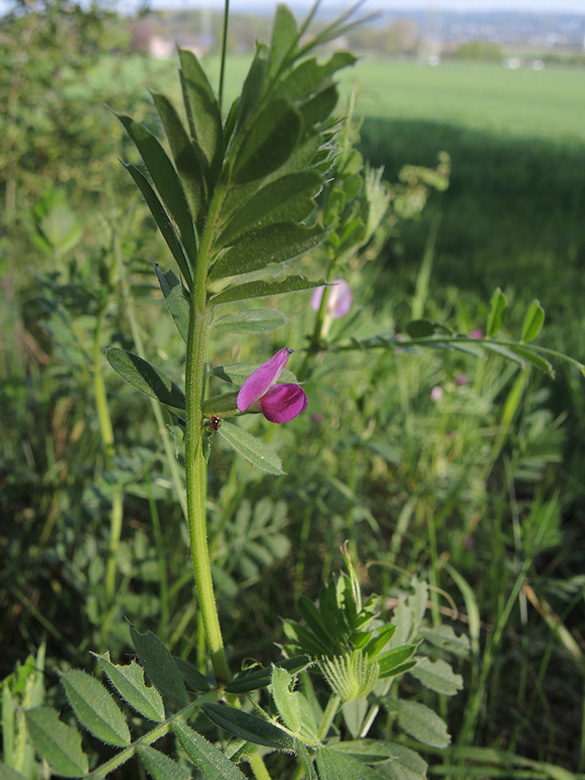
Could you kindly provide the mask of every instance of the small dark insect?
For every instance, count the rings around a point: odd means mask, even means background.
[[[215,416],[211,416],[209,419],[208,426],[211,431],[216,432],[219,428],[221,425],[221,419]]]

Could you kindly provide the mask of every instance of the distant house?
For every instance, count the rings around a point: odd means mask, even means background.
[[[147,42],[147,51],[150,56],[157,59],[166,59],[172,56],[175,50],[174,42],[170,38],[159,35],[152,35]]]

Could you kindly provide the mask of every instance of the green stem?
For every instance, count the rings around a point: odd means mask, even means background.
[[[330,698],[326,707],[321,725],[319,729],[318,736],[321,741],[325,738],[332,724],[341,703],[341,699],[338,694],[333,694]]]
[[[93,377],[95,401],[105,457],[106,469],[110,466],[111,460],[115,453],[115,443],[112,423],[108,403],[105,383],[101,366],[102,354],[100,345],[102,324],[105,311],[102,309],[98,315],[94,336],[93,353]],[[116,557],[122,531],[123,511],[123,489],[118,485],[113,493],[110,517],[110,527],[108,553],[105,580],[105,611],[106,617],[114,598],[116,581],[117,565]],[[102,625],[101,637],[103,643],[107,630],[107,616]]]
[[[212,581],[206,519],[207,464],[203,451],[203,405],[206,377],[207,342],[210,318],[206,302],[206,289],[207,273],[213,239],[213,228],[226,191],[219,183],[209,209],[196,260],[193,264],[194,274],[189,321],[185,371],[185,387],[187,424],[185,438],[185,469],[190,547],[201,618],[215,676],[220,683],[229,680],[230,676],[226,660]]]
[[[316,315],[313,331],[304,359],[300,369],[297,373],[299,380],[305,380],[309,373],[310,364],[317,353],[327,348],[322,346],[322,340],[327,307],[327,303],[329,295],[329,288],[325,286],[318,311]],[[329,268],[326,277],[326,281],[330,281],[333,276],[334,268],[333,264],[330,260]]]
[[[166,641],[169,621],[169,604],[167,574],[163,539],[158,509],[154,498],[152,482],[150,471],[147,470],[145,475],[150,509],[156,548],[158,565],[160,588],[161,610],[160,636]]]
[[[207,467],[202,444],[202,408],[205,374],[208,328],[208,317],[203,303],[194,294],[190,314],[186,361],[186,402],[187,424],[185,440],[185,457],[188,521],[192,560],[198,599],[208,647],[215,675],[219,682],[226,682],[229,677],[215,599],[211,574],[206,522],[206,503]]]
[[[131,758],[141,746],[147,746],[152,744],[163,736],[169,732],[174,722],[183,721],[190,712],[199,707],[205,702],[217,700],[217,693],[215,692],[200,697],[189,704],[170,718],[157,726],[105,763],[86,776],[86,780],[98,780],[105,777]]]
[[[257,780],[271,780],[271,777],[266,767],[262,758],[259,753],[255,753],[248,758],[248,762]]]
[[[229,0],[225,0],[224,5],[223,28],[221,58],[219,83],[218,102],[220,113],[222,108],[222,102],[224,90],[225,66],[226,62],[227,48],[228,23],[229,19]]]

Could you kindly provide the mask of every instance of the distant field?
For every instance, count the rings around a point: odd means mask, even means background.
[[[342,72],[342,93],[347,98],[354,84],[358,95],[357,112],[370,116],[404,120],[425,120],[450,124],[515,137],[532,137],[556,141],[570,139],[585,142],[585,69],[553,66],[537,71],[526,68],[511,70],[493,64],[445,63],[435,68],[414,62],[362,60],[353,68]],[[173,59],[161,62],[135,57],[125,62],[121,70],[109,57],[94,77],[96,81],[116,79],[130,91],[140,90],[142,83],[178,96],[177,64]],[[226,70],[226,103],[236,97],[250,63],[250,56],[229,57]],[[213,84],[217,86],[219,70],[218,58],[204,60]]]
[[[585,68],[546,67],[541,71],[524,68],[513,70],[490,64],[446,63],[433,67],[412,62],[395,62],[364,60],[345,76],[344,83],[354,83],[358,91],[358,110],[370,116],[404,119],[421,119],[447,123],[511,136],[536,137],[551,140],[576,139],[585,142]]]

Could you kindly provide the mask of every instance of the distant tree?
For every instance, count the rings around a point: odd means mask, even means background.
[[[415,53],[418,47],[420,39],[420,32],[416,23],[409,19],[396,19],[386,29],[385,33],[386,41],[386,45],[388,53],[402,55],[411,55]]]
[[[372,53],[381,56],[401,56],[414,54],[418,46],[420,35],[418,27],[411,19],[396,19],[381,29],[373,25],[365,25],[354,30],[348,37],[349,48],[356,51]]]
[[[475,40],[460,44],[454,52],[452,57],[463,60],[487,61],[494,62],[501,62],[504,57],[502,48],[497,44],[492,42],[481,40]]]

